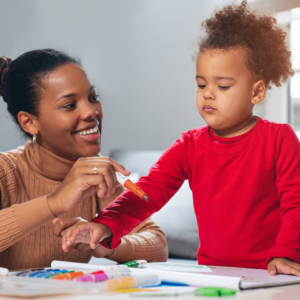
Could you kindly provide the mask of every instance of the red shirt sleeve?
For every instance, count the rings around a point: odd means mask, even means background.
[[[268,262],[274,258],[279,257],[288,258],[300,264],[300,143],[292,128],[287,124],[283,124],[279,130],[276,141],[276,152],[275,163],[277,175],[276,178],[276,182],[280,204],[280,218],[281,224],[279,232],[277,236],[275,245],[271,249],[268,256],[267,261]]]
[[[129,232],[135,227],[163,207],[179,189],[187,177],[187,174],[183,138],[175,141],[173,145],[166,150],[156,164],[152,166],[148,175],[140,179],[137,185],[149,195],[150,199],[147,203],[128,190],[123,193],[113,202],[106,208],[101,211],[97,217],[92,220],[92,222],[104,224],[109,227],[113,234],[112,238],[103,240],[101,244],[110,249],[115,248],[120,244],[121,238]]]

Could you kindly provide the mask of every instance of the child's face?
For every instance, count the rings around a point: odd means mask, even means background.
[[[239,124],[243,124],[252,118],[252,111],[254,106],[251,102],[255,80],[253,74],[246,64],[244,49],[240,48],[229,50],[206,50],[200,53],[197,60],[196,77],[197,84],[196,99],[197,108],[200,114],[207,124],[216,130],[230,130],[231,128],[239,130]]]

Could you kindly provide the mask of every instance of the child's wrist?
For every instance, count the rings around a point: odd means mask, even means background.
[[[112,232],[109,227],[103,224],[100,225],[104,226],[104,231],[105,229],[104,233],[105,232],[103,237],[105,237],[102,239],[108,239],[112,238],[113,235]]]

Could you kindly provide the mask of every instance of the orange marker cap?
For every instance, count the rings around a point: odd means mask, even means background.
[[[71,280],[77,277],[84,275],[84,273],[80,271],[81,272],[74,272],[61,274],[53,277],[54,280]]]
[[[128,178],[124,184],[125,187],[136,195],[142,199],[149,202],[150,198],[143,190],[130,180]]]

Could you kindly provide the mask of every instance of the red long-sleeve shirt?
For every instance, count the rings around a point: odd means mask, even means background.
[[[257,268],[267,268],[267,264],[273,257],[287,257],[300,264],[300,144],[290,125],[273,123],[259,118],[256,126],[250,131],[240,136],[229,138],[221,138],[214,135],[210,127],[197,128],[182,134],[182,138],[177,140],[164,153],[157,163],[152,166],[148,175],[141,178],[138,184],[150,197],[150,202],[145,202],[129,191],[124,192],[92,221],[108,225],[114,236],[110,239],[101,243],[106,247],[113,248],[118,246],[122,237],[138,224],[160,209],[179,189],[184,180],[188,179],[193,195],[194,206],[198,224],[200,244],[197,255],[199,264]]]

